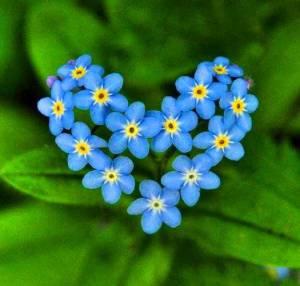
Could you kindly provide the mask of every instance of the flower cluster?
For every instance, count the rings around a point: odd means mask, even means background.
[[[86,189],[100,189],[105,202],[113,204],[118,202],[122,193],[129,195],[134,192],[136,183],[133,174],[134,164],[131,159],[121,154],[127,150],[134,158],[141,159],[146,158],[150,152],[154,154],[173,150],[177,155],[172,163],[173,170],[160,174],[160,182],[148,179],[142,180],[139,186],[141,197],[133,201],[127,210],[130,215],[142,215],[141,225],[144,232],[151,234],[159,230],[163,223],[173,228],[181,224],[181,214],[177,206],[181,200],[188,207],[194,206],[200,199],[201,189],[208,190],[217,189],[220,185],[220,177],[210,170],[224,158],[236,161],[243,157],[244,151],[241,141],[252,128],[251,114],[258,108],[258,99],[249,93],[249,82],[243,78],[243,70],[223,57],[218,57],[212,62],[204,62],[199,64],[193,77],[183,75],[177,79],[175,84],[179,96],[167,96],[163,98],[160,111],[155,110],[147,111],[142,101],[129,104],[126,97],[120,93],[123,85],[123,78],[118,72],[105,75],[102,67],[91,64],[91,56],[83,55],[76,60],[72,60],[58,69],[56,76],[52,76],[47,79],[47,84],[51,90],[51,96],[43,98],[38,102],[38,108],[41,113],[49,118],[49,128],[59,148],[68,155],[67,164],[72,171],[79,171],[89,165],[90,169],[83,177],[82,184]],[[88,111],[93,126],[92,131],[86,123],[74,120],[76,109]],[[112,133],[106,140],[96,135],[99,126],[105,127]],[[208,120],[208,131],[199,132],[200,123]],[[205,150],[192,158],[188,154],[194,148]],[[217,115],[218,109],[223,114]]]

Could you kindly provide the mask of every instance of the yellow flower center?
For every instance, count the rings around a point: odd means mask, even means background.
[[[86,156],[90,153],[91,149],[90,145],[85,141],[84,140],[80,140],[76,143],[75,148],[75,152],[82,156]]]
[[[105,170],[105,171],[103,175],[103,177],[106,183],[112,183],[110,184],[117,182],[119,178],[119,174],[117,170],[113,169],[109,169]]]
[[[58,100],[57,101],[53,103],[52,108],[53,113],[56,117],[60,117],[64,114],[65,110],[65,107],[62,101]]]
[[[165,206],[164,201],[160,198],[153,198],[149,200],[149,208],[156,212],[160,212],[164,210]]]
[[[187,170],[184,174],[184,180],[185,184],[191,184],[189,185],[193,184],[197,183],[197,182],[200,178],[201,174],[194,169],[189,169],[191,170]]]
[[[139,128],[137,124],[135,123],[128,123],[125,127],[125,133],[126,137],[130,138],[134,138],[139,135]]]
[[[76,67],[72,70],[72,74],[71,74],[74,79],[79,79],[83,77],[86,73],[87,71],[85,67],[79,66],[80,67]]]
[[[192,95],[192,96],[198,100],[201,100],[205,98],[206,97],[207,97],[208,92],[206,86],[205,86],[202,84],[198,85],[197,85],[193,88]]]
[[[242,115],[246,110],[246,106],[245,99],[238,97],[239,98],[234,98],[234,99],[231,103],[231,108],[236,115]]]
[[[172,134],[176,133],[180,130],[179,126],[179,122],[175,119],[173,118],[169,118],[165,120],[164,124],[164,128],[167,133],[171,133]]]
[[[216,74],[220,75],[224,75],[228,73],[227,68],[221,65],[215,65],[213,69]]]
[[[216,136],[214,141],[214,145],[216,149],[220,150],[221,149],[223,150],[229,146],[231,142],[230,141],[230,136],[229,136],[226,134],[220,134]]]
[[[100,88],[98,89],[93,92],[93,98],[94,102],[100,104],[104,104],[108,102],[109,100],[109,94],[108,90],[103,88]]]

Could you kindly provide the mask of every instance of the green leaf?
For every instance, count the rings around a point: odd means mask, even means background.
[[[32,112],[27,112],[26,110],[22,109],[16,105],[8,105],[2,103],[0,106],[0,123],[1,143],[2,141],[0,152],[0,167],[4,164],[8,162],[15,156],[31,149],[35,147],[42,146],[49,141],[51,137],[48,134],[47,129],[48,127],[46,123],[43,127],[41,124],[36,124],[37,120],[38,120],[36,116],[32,115]]]
[[[182,235],[187,236],[195,240],[199,245],[204,246],[214,252],[228,255],[262,265],[275,265],[295,267],[300,267],[300,199],[299,195],[300,163],[298,155],[289,145],[275,146],[271,141],[254,134],[246,147],[249,155],[244,158],[245,163],[240,163],[238,168],[223,168],[222,185],[219,191],[204,195],[204,200],[199,204],[198,215],[186,217],[182,227],[179,231]]]
[[[171,263],[173,258],[174,251],[168,246],[160,244],[157,242],[153,242],[136,258],[133,265],[129,268],[128,278],[127,282],[122,285],[131,286],[138,286],[142,285],[146,286],[157,285],[162,285],[171,270]]]
[[[102,24],[92,15],[83,9],[71,4],[65,3],[58,3],[46,2],[37,4],[31,9],[26,23],[27,45],[30,57],[34,67],[38,74],[41,81],[44,81],[48,75],[55,74],[57,69],[69,60],[85,53],[89,53],[93,56],[94,62],[101,64],[105,54],[102,48],[105,33]],[[56,23],[55,29],[50,29],[54,23]]]
[[[134,240],[125,229],[117,224],[109,224],[102,219],[102,224],[98,222],[99,213],[88,214],[82,210],[55,208],[42,205],[31,205],[10,210],[0,215],[1,241],[0,252],[1,257],[0,264],[0,285],[22,285],[26,286],[43,285],[55,286],[60,285],[119,285],[129,262],[135,252],[134,248],[129,249]]]
[[[300,87],[299,81],[300,69],[300,62],[295,59],[300,58],[300,39],[298,36],[298,32],[300,28],[300,22],[297,21],[281,27],[270,35],[270,40],[264,55],[259,64],[259,68],[257,74],[255,74],[254,79],[257,83],[256,91],[261,103],[261,107],[257,115],[257,120],[260,126],[270,129],[283,128],[294,115],[296,104],[296,99],[299,93]]]
[[[100,204],[101,199],[99,191],[88,190],[83,187],[81,182],[84,172],[78,173],[70,171],[67,166],[66,154],[54,147],[49,147],[45,146],[28,152],[16,157],[5,165],[0,172],[1,178],[18,190],[25,193],[46,201],[51,202],[71,204],[94,205]]]

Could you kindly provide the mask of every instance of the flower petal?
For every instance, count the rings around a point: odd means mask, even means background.
[[[203,173],[200,179],[199,184],[200,188],[208,190],[215,189],[219,187],[220,185],[220,179],[215,173],[211,172]]]
[[[226,74],[222,75],[216,75],[217,80],[222,83],[225,84],[230,84],[232,81],[230,76],[229,75],[225,75]]]
[[[145,117],[140,126],[140,130],[142,135],[146,138],[151,138],[157,135],[160,131],[162,127],[162,122],[156,118],[152,117]]]
[[[198,114],[201,118],[206,119],[206,120],[211,118],[215,113],[215,104],[212,100],[206,99],[199,101],[198,102],[196,105],[196,110]]]
[[[143,198],[138,198],[140,199],[137,199],[131,203],[127,210],[128,214],[133,215],[138,215],[143,213],[148,207],[148,202],[147,200]]]
[[[246,133],[245,131],[240,128],[236,125],[232,125],[234,126],[230,129],[229,135],[231,140],[235,142],[239,142],[240,141],[245,137]]]
[[[51,98],[47,97],[43,98],[38,101],[38,105],[37,105],[39,112],[48,117],[51,115],[52,111],[53,102],[52,102]]]
[[[178,150],[183,153],[187,153],[187,152],[191,151],[193,143],[191,135],[188,133],[179,133],[179,134],[174,136],[173,139],[173,143]]]
[[[177,91],[182,94],[189,94],[192,90],[195,84],[195,80],[193,78],[186,76],[182,76],[178,78],[175,83]]]
[[[103,182],[104,181],[102,172],[98,170],[93,170],[95,171],[91,171],[86,174],[85,175],[83,178],[82,183],[85,188],[90,189],[94,189],[99,188],[102,186]]]
[[[88,70],[89,73],[96,73],[100,75],[101,77],[104,73],[104,68],[102,66],[96,65],[91,65]]]
[[[217,57],[214,59],[214,64],[219,65],[225,66],[229,65],[230,62],[228,58],[221,56]]]
[[[61,86],[64,91],[69,91],[76,87],[77,85],[77,81],[74,79],[70,77],[65,78],[62,82],[61,85]]]
[[[213,145],[214,139],[214,137],[212,133],[207,131],[199,133],[197,136],[194,137],[193,141],[193,145],[197,148],[201,149],[205,149]]]
[[[110,131],[115,132],[115,131],[123,129],[124,125],[126,125],[127,119],[126,121],[126,117],[122,114],[118,112],[111,112],[106,118],[105,122],[106,126]]]
[[[80,91],[74,95],[74,105],[78,108],[84,110],[88,110],[92,103],[92,99],[91,92],[87,90],[83,90],[81,91]]]
[[[215,148],[211,148],[207,150],[206,150],[205,154],[206,154],[211,157],[213,166],[217,165],[222,159],[224,155],[223,151],[219,150],[218,150]]]
[[[55,140],[56,143],[61,150],[67,153],[72,153],[74,150],[74,139],[71,135],[66,133],[61,133],[63,134],[58,135]]]
[[[220,83],[212,83],[209,88],[209,99],[213,100],[217,100],[225,95],[227,91],[227,85]]]
[[[163,98],[161,107],[164,114],[168,117],[170,116],[175,117],[179,114],[180,111],[177,105],[175,97],[167,96]]]
[[[195,112],[191,111],[186,111],[188,112],[183,112],[179,119],[180,123],[180,127],[183,132],[188,132],[196,128],[198,123],[198,118]]]
[[[91,72],[93,73],[88,73],[84,78],[84,87],[91,91],[94,91],[99,88],[103,85],[103,81],[100,75],[100,74]]]
[[[145,112],[145,105],[141,102],[135,102],[131,104],[130,104],[126,112],[125,113],[126,117],[131,121],[139,122],[140,121],[144,118]]]
[[[182,111],[187,111],[192,110],[194,109],[196,104],[196,100],[189,94],[181,94],[177,99],[177,104],[178,108]]]
[[[103,148],[107,147],[107,142],[103,139],[95,135],[92,135],[88,137],[88,141],[91,146],[93,149],[98,148]]]
[[[162,185],[163,185],[168,188],[172,190],[176,190],[180,189],[183,183],[183,178],[182,174],[176,171],[171,171],[162,176],[161,181]]]
[[[172,166],[174,169],[180,172],[183,172],[191,168],[192,168],[192,162],[190,158],[188,156],[184,155],[178,155],[174,161],[173,160]]]
[[[91,133],[90,129],[85,123],[81,122],[75,122],[73,126],[71,132],[74,138],[78,140],[83,140],[87,138],[87,137],[91,135]]]
[[[170,208],[165,208],[167,209],[163,212],[162,213],[162,221],[167,225],[172,228],[175,228],[181,224],[182,217],[180,212],[177,207],[172,207]]]
[[[128,140],[128,148],[131,153],[136,157],[140,159],[142,159],[146,157],[149,153],[149,145],[148,140],[142,137],[137,137],[133,139],[132,138],[129,142]]]
[[[112,96],[111,97],[111,101],[109,103],[113,111],[122,112],[123,112],[127,109],[128,105],[128,101],[126,97],[120,94],[116,94]]]
[[[232,77],[242,77],[244,73],[243,70],[243,69],[238,66],[234,64],[232,66],[231,64],[228,68],[229,75]]]
[[[64,93],[63,88],[62,90],[61,82],[58,80],[56,80],[52,86],[51,91],[51,98],[55,100],[62,100]]]
[[[52,135],[56,136],[60,134],[63,130],[63,124],[61,118],[56,118],[55,116],[51,116],[49,119],[49,128]]]
[[[109,150],[114,154],[119,154],[123,152],[127,147],[127,143],[128,141],[124,134],[120,132],[115,132],[110,138],[108,144]]]
[[[87,160],[84,156],[80,156],[76,154],[73,153],[68,155],[68,165],[69,169],[73,170],[74,171],[78,171],[84,168],[87,164]]]
[[[172,144],[171,138],[170,135],[163,131],[162,131],[155,137],[154,138],[152,142],[151,147],[155,152],[163,152],[167,150]]]
[[[108,112],[109,114],[109,109],[106,105],[100,104],[93,104],[91,107],[90,111],[90,115],[93,122],[98,125],[104,125]]]
[[[114,204],[119,201],[119,200],[121,196],[121,190],[119,185],[117,184],[104,183],[102,186],[102,193],[104,201],[110,204]]]
[[[119,179],[119,183],[122,191],[126,194],[130,194],[134,191],[135,187],[135,180],[133,176],[131,175],[121,175]]]
[[[231,88],[231,90],[234,96],[239,96],[241,97],[247,94],[248,88],[248,82],[246,80],[242,79],[237,79],[233,81]]]
[[[120,74],[116,73],[112,73],[104,77],[103,81],[104,83],[104,87],[111,93],[118,93],[122,87],[123,85],[123,78]]]
[[[225,149],[225,157],[231,160],[236,161],[240,160],[244,155],[245,153],[244,149],[241,143],[237,142],[236,143],[232,143],[229,147]]]
[[[76,59],[76,66],[81,66],[85,67],[91,64],[92,59],[90,55],[86,54],[85,54],[81,56]]]
[[[208,130],[213,133],[216,134],[223,133],[225,132],[223,118],[222,116],[215,116],[211,118],[208,125]]]
[[[57,72],[58,76],[62,78],[64,78],[70,75],[73,68],[74,68],[73,65],[67,64],[62,66],[57,70]]]
[[[193,184],[194,185],[188,185],[184,186],[181,190],[181,197],[184,202],[187,206],[193,206],[199,201],[200,197],[200,188]]]
[[[143,197],[148,198],[156,197],[160,194],[162,190],[160,185],[155,181],[151,180],[143,180],[140,184],[139,188],[140,192]]]
[[[70,111],[66,111],[62,117],[62,123],[64,128],[68,130],[72,128],[74,121],[74,114],[73,110],[68,110]]]
[[[229,108],[231,105],[232,100],[233,102],[233,97],[231,92],[227,92],[222,96],[221,97],[219,102],[220,108],[225,109]]]
[[[111,159],[106,154],[101,151],[97,149],[95,151],[94,149],[88,157],[88,161],[91,166],[95,169],[99,170],[103,170],[108,167],[111,166]]]
[[[163,112],[152,110],[151,111],[147,111],[145,116],[148,117],[153,117],[157,119],[161,122],[163,121],[164,117],[162,113]]]
[[[247,113],[243,113],[242,115],[237,118],[236,122],[238,127],[239,127],[246,132],[249,132],[251,130],[252,126],[252,121],[251,116]]]
[[[249,94],[248,93],[245,97],[246,104],[246,108],[247,112],[251,113],[255,111],[258,107],[259,103],[257,97],[253,95]]]
[[[200,84],[207,85],[211,83],[213,78],[212,75],[211,71],[209,69],[206,65],[199,65],[195,73],[194,77],[198,84]]]
[[[119,156],[113,160],[113,167],[118,170],[121,174],[130,174],[132,171],[134,167],[132,160],[127,157],[123,156]]]
[[[180,195],[178,191],[176,190],[172,190],[165,188],[164,188],[162,192],[162,198],[164,201],[164,202],[168,207],[171,206],[177,205],[180,199]]]
[[[161,218],[160,218],[159,214],[148,210],[146,210],[143,214],[142,216],[141,225],[144,232],[148,234],[152,234],[158,231],[160,228],[162,224]]]
[[[204,172],[208,170],[212,167],[212,160],[210,156],[204,153],[203,154],[199,154],[197,155],[192,159],[194,166],[200,173]]]

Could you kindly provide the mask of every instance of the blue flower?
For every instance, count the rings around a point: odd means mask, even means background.
[[[141,224],[142,228],[145,233],[152,234],[158,231],[164,222],[168,227],[174,228],[180,225],[181,221],[181,214],[177,207],[174,207],[178,204],[180,197],[178,191],[172,190],[165,188],[162,189],[160,185],[156,182],[152,180],[143,180],[140,185],[140,192],[143,198],[140,198],[132,202],[127,211],[131,215],[138,215],[142,214]]]
[[[112,160],[109,160],[95,170],[91,171],[85,175],[82,182],[84,187],[90,189],[94,189],[101,188],[103,197],[106,202],[112,204],[116,203],[120,198],[123,191],[126,194],[131,194],[134,190],[135,186],[135,182],[134,177],[130,174],[132,171],[134,166],[132,161],[126,157],[120,156]]]
[[[231,88],[231,92],[229,92],[220,99],[220,107],[225,110],[224,115],[224,120],[229,124],[236,124],[240,128],[246,132],[250,131],[252,127],[252,120],[249,114],[253,112],[257,109],[258,105],[258,100],[254,95],[248,94],[248,81],[241,79],[236,79],[232,84]]]
[[[267,272],[272,279],[277,280],[282,280],[288,278],[290,274],[290,272],[289,268],[285,267],[279,267],[271,266],[267,266],[266,269]]]
[[[162,177],[161,182],[165,187],[180,190],[181,196],[186,205],[190,206],[194,206],[198,201],[200,197],[200,190],[203,189],[209,190],[218,188],[220,184],[220,180],[218,176],[213,172],[209,171],[212,165],[212,159],[208,155],[204,154],[200,154],[191,159],[184,155],[178,156],[173,162],[172,167],[176,170],[167,173]]]
[[[149,143],[146,138],[151,138],[158,134],[160,127],[160,121],[156,118],[149,117],[145,117],[145,107],[143,103],[139,102],[133,102],[128,108],[124,114],[113,112],[108,115],[106,119],[106,127],[114,133],[110,138],[108,143],[109,149],[113,154],[119,154],[123,152],[128,147],[129,151],[136,157],[141,159],[146,157],[149,152]]]
[[[94,135],[91,135],[91,131],[87,125],[81,122],[76,122],[73,126],[71,131],[72,135],[71,134],[63,133],[56,137],[55,141],[59,148],[63,151],[69,154],[68,157],[68,165],[71,170],[77,171],[82,169],[89,163],[92,167],[96,169],[100,169],[107,165],[110,160],[110,158],[97,148],[102,148],[107,146],[106,141]]]
[[[147,115],[158,119],[160,123],[160,131],[158,135],[154,137],[151,146],[152,149],[157,152],[163,152],[167,150],[172,144],[181,152],[185,153],[191,151],[192,147],[192,138],[189,132],[195,128],[198,123],[198,119],[197,115],[193,111],[181,112],[180,108],[177,106],[176,99],[172,97],[168,96],[163,99],[162,104],[162,112],[156,111],[149,111]]]
[[[90,114],[93,122],[100,125],[104,124],[107,115],[111,109],[114,111],[123,112],[127,109],[128,105],[128,100],[122,95],[118,93],[122,87],[123,83],[123,79],[121,75],[117,73],[113,73],[108,75],[102,79],[100,75],[95,73],[89,73],[86,77],[84,86],[88,89],[84,90],[78,92],[74,97],[74,105],[78,108],[84,110],[90,109]]]
[[[86,75],[93,72],[93,73],[97,73],[101,76],[104,72],[104,70],[101,66],[95,65],[91,65],[91,60],[92,62],[91,56],[87,55],[82,55],[74,61],[70,61],[65,65],[59,68],[57,72],[59,76],[62,80],[62,86],[64,90],[70,90],[78,86],[80,87],[84,85]]]
[[[51,90],[51,98],[47,97],[40,99],[37,106],[39,111],[45,116],[49,117],[49,128],[51,133],[56,136],[62,132],[64,128],[69,130],[72,126],[74,121],[73,102],[72,96],[73,96],[71,92],[64,92],[61,86],[61,82],[57,80],[53,83]]]
[[[242,77],[244,73],[242,69],[238,66],[234,64],[230,64],[230,62],[228,58],[222,57],[216,57],[213,62],[207,62],[201,63],[197,66],[206,65],[211,70],[214,76],[220,82],[226,84],[230,84],[232,80],[232,78],[235,78]]]
[[[179,77],[176,81],[176,87],[178,91],[181,94],[178,98],[178,105],[182,111],[186,111],[191,110],[195,108],[200,117],[204,119],[210,119],[215,113],[215,103],[214,101],[219,99],[227,90],[227,85],[220,83],[214,83],[212,73],[206,65],[200,65],[197,69],[193,78],[186,76]]]
[[[244,148],[239,141],[245,136],[245,132],[236,126],[226,126],[225,122],[221,116],[215,116],[209,121],[208,128],[209,131],[203,132],[199,134],[194,138],[193,142],[195,147],[202,149],[207,149],[206,152],[213,160],[213,165],[218,164],[222,160],[223,156],[231,160],[239,160],[244,154]]]

